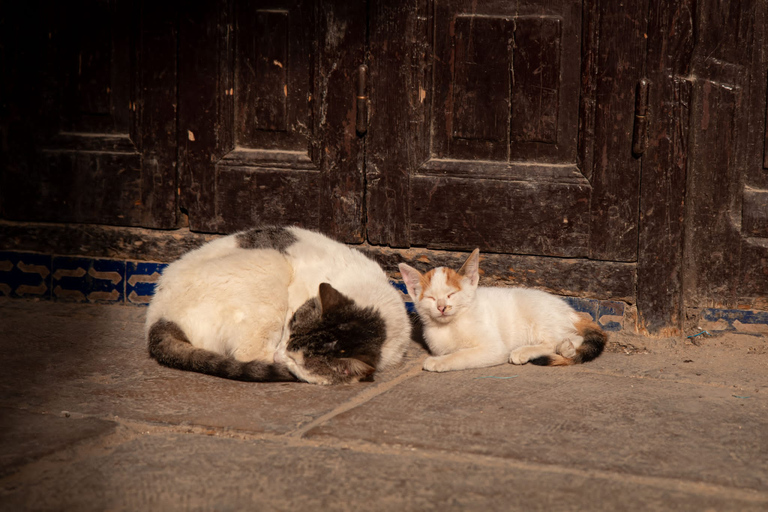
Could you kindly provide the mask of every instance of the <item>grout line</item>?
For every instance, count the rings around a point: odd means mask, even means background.
[[[325,414],[294,431],[288,433],[285,437],[301,438],[310,430],[341,414],[359,406],[388,391],[403,382],[421,373],[422,371],[422,360],[420,359],[414,367],[402,374],[391,380],[374,387],[369,388],[356,395],[349,400]]]

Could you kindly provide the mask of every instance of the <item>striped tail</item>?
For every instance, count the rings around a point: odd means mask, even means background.
[[[590,361],[598,357],[603,351],[608,338],[606,333],[599,328],[595,323],[589,320],[584,320],[577,323],[575,326],[579,335],[583,337],[583,342],[576,350],[576,355],[571,358],[556,354],[545,355],[530,360],[529,363],[542,366],[564,366],[583,363]]]
[[[155,359],[161,364],[172,368],[200,373],[235,380],[255,382],[286,381],[297,381],[284,365],[258,361],[242,362],[232,358],[193,346],[183,331],[176,323],[162,319],[154,323],[148,333],[148,347],[150,356]]]

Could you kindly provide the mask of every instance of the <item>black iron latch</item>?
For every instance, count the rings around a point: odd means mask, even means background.
[[[649,114],[648,110],[650,81],[644,78],[640,80],[637,86],[635,107],[632,152],[636,155],[642,155],[646,149],[647,145],[647,127]]]
[[[357,73],[358,77],[357,84],[356,111],[356,131],[359,136],[365,135],[367,131],[368,119],[368,107],[367,84],[367,79],[368,69],[367,65],[363,64],[358,67]]]

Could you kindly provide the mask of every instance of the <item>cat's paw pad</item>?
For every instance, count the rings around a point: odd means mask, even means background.
[[[428,357],[424,362],[423,366],[423,370],[434,372],[441,372],[448,371],[451,369],[448,365],[443,358],[438,356],[439,357]]]
[[[562,356],[568,358],[572,358],[576,356],[576,350],[572,342],[568,340],[566,340],[557,345],[556,352]]]
[[[509,363],[519,365],[526,364],[529,360],[529,358],[525,351],[521,349],[516,349],[511,352],[509,359]]]

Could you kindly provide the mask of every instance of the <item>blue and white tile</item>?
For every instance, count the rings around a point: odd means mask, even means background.
[[[126,264],[126,285],[125,296],[128,303],[139,305],[148,305],[153,295],[156,284],[167,264],[150,262],[128,261]]]
[[[51,298],[51,266],[52,256],[34,253],[0,251],[0,296],[23,298]]]
[[[56,256],[53,259],[53,296],[57,299],[81,302],[118,303],[124,301],[125,275],[125,262],[117,260],[95,259],[80,257]]]
[[[599,301],[594,299],[589,299],[578,297],[563,297],[566,302],[575,310],[580,313],[587,314],[593,321],[597,321]]]
[[[621,331],[623,327],[625,305],[623,302],[613,301],[599,301],[598,307],[597,320],[598,325],[605,331]]]

